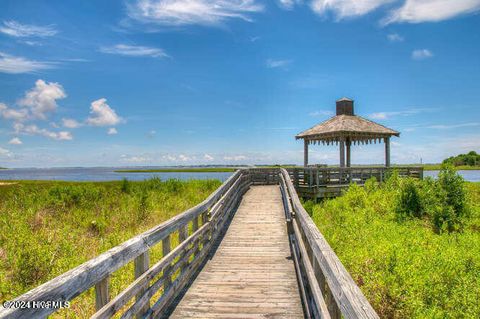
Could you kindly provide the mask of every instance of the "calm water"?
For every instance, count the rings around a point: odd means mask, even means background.
[[[41,169],[24,168],[20,169],[16,169],[0,170],[0,180],[53,180],[76,181],[101,181],[120,180],[124,178],[131,180],[144,180],[155,176],[164,180],[173,178],[182,180],[197,179],[217,179],[224,181],[231,176],[231,172],[213,173],[115,173],[114,171],[121,168],[55,168]],[[480,170],[460,170],[459,172],[467,181],[476,182],[480,182]],[[428,176],[437,177],[439,171],[424,171],[424,176]]]
[[[217,179],[224,181],[231,176],[232,172],[210,173],[185,173],[181,172],[163,173],[116,173],[114,171],[122,168],[105,168],[57,168],[37,169],[27,168],[0,170],[0,180],[51,180],[74,181],[105,181],[120,180],[124,178],[131,180],[144,180],[154,177],[158,177],[163,180],[170,179],[178,179],[182,180],[197,179]]]
[[[480,170],[459,170],[458,173],[463,176],[463,177],[466,181],[475,182],[480,182]],[[437,170],[433,171],[424,171],[424,175],[425,177],[430,176],[436,178],[439,172],[440,171]]]

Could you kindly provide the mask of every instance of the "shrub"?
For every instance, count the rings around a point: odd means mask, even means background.
[[[139,200],[137,214],[137,220],[141,222],[145,220],[148,216],[149,209],[148,196],[148,192],[145,191],[141,193]]]
[[[121,191],[124,193],[129,193],[130,191],[130,184],[127,178],[123,178],[122,180],[121,187]]]
[[[409,217],[421,218],[424,213],[418,187],[415,180],[408,178],[402,183],[400,193],[397,200],[395,209],[396,215],[399,220],[403,220]]]
[[[462,230],[465,219],[469,217],[469,211],[467,203],[467,195],[464,180],[455,170],[452,165],[444,164],[439,174],[438,182],[444,193],[444,202],[443,209],[438,212],[434,217],[434,222],[435,228],[439,231],[445,230],[449,232]]]
[[[415,180],[408,178],[400,182],[399,193],[396,200],[395,211],[397,220],[402,221],[409,218],[422,218],[426,216],[437,233],[445,232],[461,231],[469,215],[469,211],[467,203],[467,195],[463,178],[457,173],[451,165],[444,165],[441,170],[437,181],[430,178],[420,181]]]

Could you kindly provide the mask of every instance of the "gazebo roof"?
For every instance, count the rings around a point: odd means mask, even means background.
[[[332,141],[336,142],[347,137],[352,141],[360,141],[380,139],[392,136],[399,136],[400,132],[393,130],[382,125],[353,114],[353,101],[347,98],[343,98],[337,101],[337,115],[315,126],[296,135],[296,139],[304,139],[312,141]]]

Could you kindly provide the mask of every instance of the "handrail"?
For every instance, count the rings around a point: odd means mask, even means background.
[[[301,204],[290,177],[287,171],[283,167],[280,171],[286,184],[295,216],[295,223],[298,223],[295,236],[298,241],[302,241],[305,246],[306,253],[302,254],[301,258],[307,259],[315,274],[316,282],[309,280],[309,284],[314,286],[318,283],[326,301],[330,317],[339,319],[342,315],[345,318],[379,318],[379,317],[343,265],[306,211]],[[322,305],[316,304],[317,311],[322,318]]]
[[[211,208],[220,201],[226,201],[226,207],[231,209],[231,198],[238,200],[238,196],[231,197],[232,193],[240,192],[248,185],[244,182],[241,186],[239,182],[244,173],[238,170],[205,200],[194,207],[141,234],[136,236],[90,260],[37,287],[14,299],[14,301],[70,301],[93,286],[96,287],[97,310],[101,308],[108,303],[108,281],[109,275],[128,263],[135,260],[135,269],[142,260],[145,269],[136,270],[137,279],[148,270],[148,261],[145,268],[145,260],[148,260],[148,251],[153,246],[168,239],[173,232],[178,231],[180,243],[200,233],[200,229],[196,230],[192,235],[188,237],[188,225],[191,221],[198,229],[198,217],[202,215],[203,224],[209,223],[208,213]],[[43,318],[56,311],[56,308],[34,309],[28,309],[2,308],[0,312],[0,318]],[[236,185],[236,191],[227,192]],[[226,193],[230,194],[230,198],[225,198]],[[189,259],[183,256],[182,260]],[[168,270],[173,274],[173,269]]]

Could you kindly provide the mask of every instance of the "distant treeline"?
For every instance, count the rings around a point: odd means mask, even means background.
[[[474,166],[480,166],[480,154],[478,154],[474,151],[472,151],[466,154],[462,154],[455,156],[450,157],[444,160],[443,163],[446,164],[451,164],[455,166],[461,166],[465,165]]]

